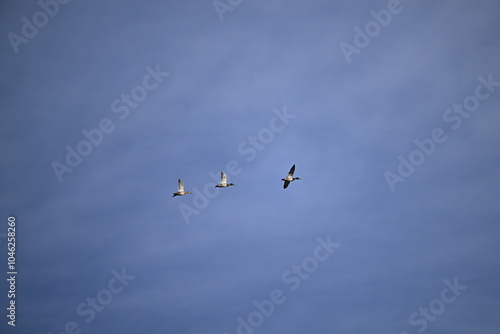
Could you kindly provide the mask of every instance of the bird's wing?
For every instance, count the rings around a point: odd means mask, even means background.
[[[227,178],[226,174],[222,171],[221,172],[221,182],[219,183],[224,184],[228,183],[227,182]]]
[[[179,179],[178,180],[178,190],[179,192],[184,191],[184,186],[183,182]]]
[[[290,181],[284,181],[284,185],[283,188],[286,189],[290,183]]]
[[[295,163],[291,168],[288,175],[293,176],[293,175],[295,171]]]

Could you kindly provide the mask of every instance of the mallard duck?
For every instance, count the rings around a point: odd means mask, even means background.
[[[228,184],[227,181],[227,176],[222,170],[221,173],[221,179],[219,184],[214,187],[222,187],[222,188],[230,186],[235,186],[235,184],[231,183]]]
[[[184,186],[183,182],[179,179],[178,180],[178,191],[174,193],[172,197],[178,196],[182,196],[188,194],[192,194],[192,192],[186,191],[184,191]]]
[[[291,182],[295,180],[301,180],[301,178],[297,177],[293,177],[293,176],[295,169],[295,163],[291,168],[288,174],[285,178],[284,178],[280,180],[284,181],[284,185],[283,188],[286,189],[290,183]]]

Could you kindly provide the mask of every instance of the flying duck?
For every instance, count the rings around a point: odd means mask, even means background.
[[[281,179],[284,183],[283,188],[286,189],[290,183],[291,182],[295,180],[301,180],[301,178],[297,177],[293,177],[293,176],[295,169],[295,163],[291,168],[288,174],[285,178]]]
[[[227,181],[227,176],[222,170],[221,173],[221,179],[219,184],[214,187],[219,187],[224,188],[230,186],[235,186],[235,184],[231,183],[228,184]]]
[[[178,180],[178,191],[174,193],[172,197],[178,196],[182,196],[188,194],[192,194],[192,192],[186,191],[184,191],[184,186],[183,182],[179,179]]]

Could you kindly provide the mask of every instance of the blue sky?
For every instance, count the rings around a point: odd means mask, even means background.
[[[41,0],[53,15],[44,14],[38,1],[4,1],[0,6],[1,56],[1,202],[0,258],[5,278],[7,217],[15,215],[17,222],[17,328],[9,326],[4,312],[0,324],[2,333],[111,333],[385,333],[496,333],[500,325],[499,219],[500,154],[498,150],[500,131],[499,3],[492,1],[425,2],[421,1],[233,1],[232,10],[217,13],[212,1],[71,1],[65,4]],[[211,174],[217,175],[225,169],[235,187],[214,190]],[[293,164],[300,178],[284,190],[281,181]],[[179,177],[193,194],[172,198]],[[71,167],[66,160],[69,149],[86,153]],[[0,303],[4,311],[8,301],[5,280],[1,280]],[[370,35],[366,46],[356,46],[357,29]],[[384,27],[374,21],[372,12],[391,15]],[[356,47],[358,51],[346,57],[340,45]],[[23,26],[36,20],[39,26],[36,33]],[[414,141],[427,143],[428,155]],[[440,143],[433,138],[433,130],[440,130]],[[181,208],[193,210],[186,220]],[[412,171],[401,175],[401,163]],[[93,133],[93,145],[83,132]],[[387,175],[400,180],[390,185]],[[260,312],[256,304],[269,307]]]

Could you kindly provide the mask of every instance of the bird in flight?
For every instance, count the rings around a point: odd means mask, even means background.
[[[221,173],[221,179],[219,184],[214,187],[219,187],[224,188],[230,186],[235,186],[235,184],[231,183],[228,184],[227,181],[227,176],[222,170]]]
[[[285,178],[281,179],[284,183],[283,188],[286,189],[290,183],[291,182],[295,180],[300,180],[302,179],[298,177],[294,177],[293,175],[295,171],[295,163],[291,168],[288,174]]]
[[[178,196],[182,196],[188,194],[192,194],[192,192],[186,191],[184,190],[184,186],[183,182],[179,179],[178,180],[178,191],[174,193],[172,197]]]

